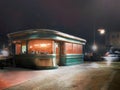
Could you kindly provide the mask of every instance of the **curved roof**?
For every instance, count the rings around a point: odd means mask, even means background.
[[[28,30],[20,31],[12,33],[10,33],[9,32],[8,37],[13,38],[18,37],[22,37],[26,35],[34,35],[39,34],[38,38],[41,34],[41,36],[44,34],[48,35],[46,37],[48,36],[50,38],[49,36],[52,35],[54,35],[65,38],[67,38],[80,41],[85,43],[86,41],[86,40],[75,36],[64,33],[59,31],[47,29],[30,29]],[[59,39],[60,39],[60,38],[59,37]],[[61,39],[62,39],[63,38],[61,38]],[[64,41],[64,40],[63,39],[63,41]]]

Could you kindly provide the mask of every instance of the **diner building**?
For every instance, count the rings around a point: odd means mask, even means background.
[[[77,37],[67,34],[58,31],[47,29],[29,29],[31,30],[27,30],[11,33],[8,34],[10,49],[12,56],[13,54],[13,59],[15,63],[15,65],[21,67],[34,68],[43,69],[56,68],[60,65],[71,65],[83,63],[83,57],[84,59],[83,50],[83,45],[85,45],[86,41],[87,40]]]

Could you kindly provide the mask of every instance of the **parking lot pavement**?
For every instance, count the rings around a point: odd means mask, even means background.
[[[35,70],[16,68],[5,68],[4,70],[0,70],[0,90],[4,89],[5,90],[107,90],[109,87],[110,83],[116,72],[114,69],[107,67],[106,67],[105,63],[99,64],[95,62],[91,63],[87,63],[78,65],[68,66],[62,66],[57,69],[47,70]]]
[[[120,90],[120,69],[118,70],[117,71],[109,86],[108,90]]]
[[[33,70],[20,68],[6,67],[3,68],[5,69],[0,69],[0,90],[13,86],[24,82],[36,77],[40,75],[44,75],[45,72],[44,71],[38,72],[37,70]]]

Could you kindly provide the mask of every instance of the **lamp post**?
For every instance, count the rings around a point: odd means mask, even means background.
[[[95,52],[98,48],[95,42],[94,41],[92,48],[93,51]]]
[[[95,28],[93,33],[94,35],[93,40],[94,38],[92,49],[94,52],[97,50],[96,40],[95,42],[96,37]]]
[[[96,34],[94,29],[94,39],[92,49],[94,52],[98,49],[96,42],[95,38],[96,40]],[[102,35],[106,34],[105,33],[105,29],[98,29],[97,31]]]

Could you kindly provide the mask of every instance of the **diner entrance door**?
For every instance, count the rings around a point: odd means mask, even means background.
[[[57,65],[59,65],[60,59],[60,43],[59,42],[55,42],[55,48],[56,60]]]

